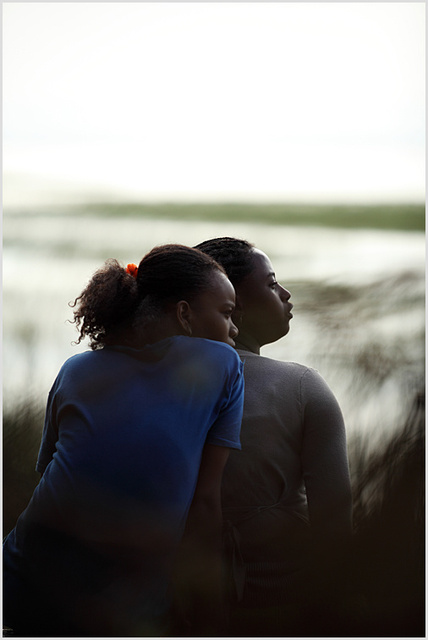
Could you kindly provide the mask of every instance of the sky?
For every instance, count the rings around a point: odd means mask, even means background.
[[[3,179],[5,207],[25,203],[87,199],[295,201],[324,202],[425,201],[425,2],[407,2],[122,2],[3,2]]]

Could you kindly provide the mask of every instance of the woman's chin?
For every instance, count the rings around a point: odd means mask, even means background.
[[[281,334],[275,339],[278,340],[281,338],[282,338],[288,334],[290,330],[290,325],[288,319],[287,321],[283,327]]]

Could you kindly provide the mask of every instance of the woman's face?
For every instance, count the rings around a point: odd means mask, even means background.
[[[233,339],[238,335],[238,330],[232,320],[232,314],[235,308],[235,291],[229,279],[220,271],[215,271],[212,275],[211,287],[205,292],[201,294],[194,300],[190,306],[190,324],[193,337],[197,337],[204,338],[226,343],[232,346],[236,346]]]
[[[261,346],[275,341],[288,333],[289,329],[289,323],[292,317],[291,310],[293,306],[289,301],[291,294],[277,282],[273,267],[267,255],[258,249],[253,249],[253,270],[242,282],[237,289],[238,304],[237,317],[242,313],[242,319],[240,329],[242,337],[247,334]]]

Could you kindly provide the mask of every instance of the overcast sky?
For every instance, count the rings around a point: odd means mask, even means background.
[[[3,157],[5,204],[38,196],[58,198],[71,191],[77,199],[89,191],[133,198],[254,199],[320,201],[425,200],[425,2],[295,3],[291,2],[63,3],[3,2]]]

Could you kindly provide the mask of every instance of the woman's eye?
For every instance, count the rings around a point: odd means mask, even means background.
[[[269,286],[272,288],[275,288],[277,285],[278,284],[277,281],[272,281],[274,282],[271,282]]]

